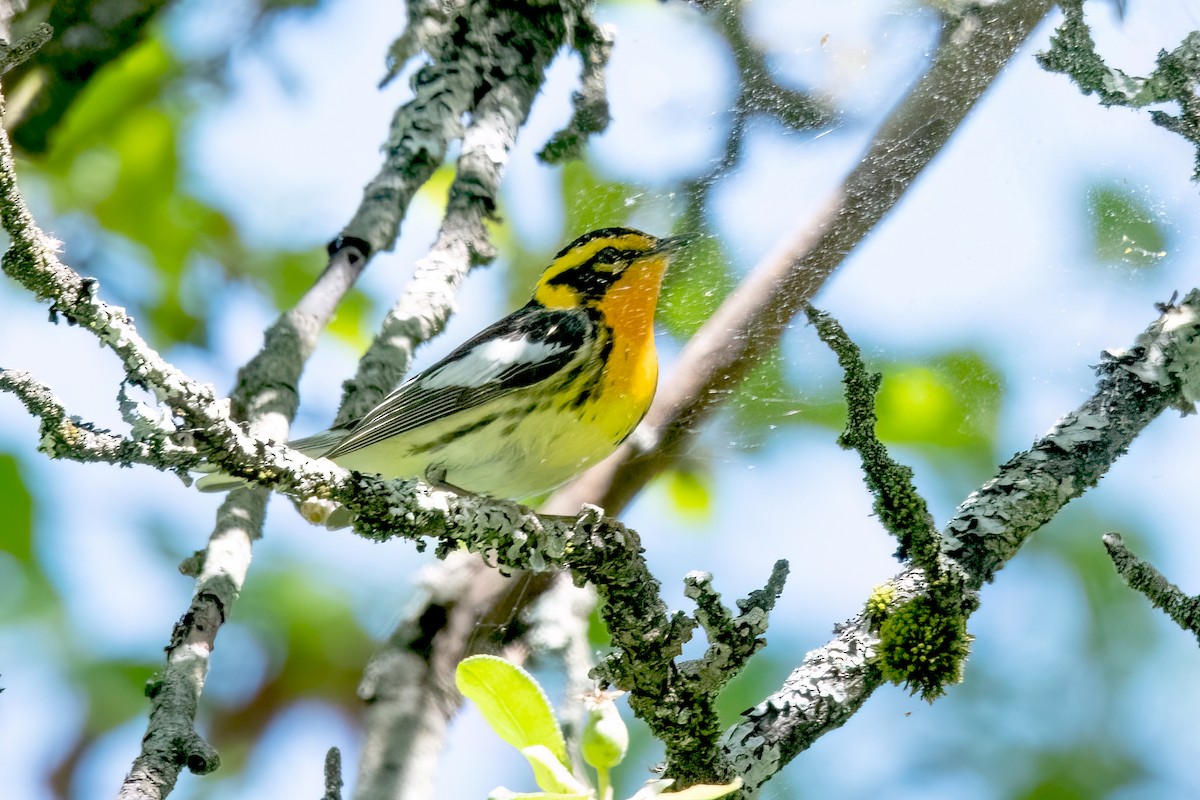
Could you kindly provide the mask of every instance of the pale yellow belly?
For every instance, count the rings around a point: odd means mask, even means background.
[[[623,430],[614,431],[612,412],[618,410],[608,405],[604,421],[585,414],[582,420],[577,409],[533,408],[525,407],[501,417],[488,407],[471,410],[406,435],[389,439],[333,459],[340,467],[379,474],[385,477],[425,477],[430,466],[444,472],[444,482],[471,492],[500,498],[523,499],[554,489],[611,453],[638,420],[644,409],[625,408]]]

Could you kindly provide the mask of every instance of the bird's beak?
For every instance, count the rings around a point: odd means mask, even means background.
[[[652,253],[668,255],[676,252],[682,248],[694,242],[698,237],[693,234],[684,234],[658,239],[657,243]]]

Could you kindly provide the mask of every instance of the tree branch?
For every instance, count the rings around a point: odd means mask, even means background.
[[[1183,137],[1194,144],[1197,150],[1193,180],[1200,180],[1200,67],[1200,31],[1191,32],[1174,51],[1159,51],[1156,69],[1146,78],[1131,76],[1119,69],[1108,66],[1098,53],[1085,20],[1082,0],[1063,0],[1059,3],[1064,13],[1064,21],[1052,37],[1049,49],[1036,57],[1043,69],[1068,75],[1084,95],[1097,94],[1102,105],[1135,108],[1170,102],[1179,103],[1180,114],[1176,116],[1154,109],[1149,113],[1154,123]]]
[[[47,385],[39,382],[26,372],[0,368],[0,390],[8,391],[18,397],[32,416],[41,421],[41,438],[38,448],[52,458],[65,458],[82,462],[97,462],[126,466],[142,464],[185,472],[198,464],[200,460],[193,449],[174,445],[159,438],[138,439],[124,437],[68,414],[65,408]]]
[[[0,42],[0,76],[25,62],[50,40],[54,31],[53,27],[46,23],[40,23],[35,29],[12,44]]]
[[[1103,543],[1119,575],[1129,587],[1145,595],[1153,606],[1163,611],[1181,628],[1192,633],[1200,640],[1200,596],[1192,597],[1187,595],[1150,564],[1137,556],[1125,546],[1119,533],[1112,532],[1103,535]]]
[[[360,418],[396,386],[407,370],[417,346],[440,333],[452,312],[454,297],[470,269],[495,257],[485,223],[493,218],[508,153],[541,85],[540,80],[530,83],[531,75],[518,75],[499,82],[479,100],[470,124],[463,135],[463,149],[458,159],[447,208],[438,236],[428,255],[418,263],[413,277],[399,301],[387,314],[374,341],[360,361],[354,378],[345,383],[337,424]]]
[[[1200,291],[1192,290],[1181,304],[1162,306],[1162,315],[1143,332],[1130,350],[1103,354],[1096,393],[1078,409],[1066,415],[1029,450],[1015,456],[959,506],[943,533],[945,555],[965,571],[967,593],[977,589],[1010,559],[1028,536],[1051,519],[1065,504],[1094,485],[1148,423],[1168,408],[1192,408],[1200,395]],[[881,648],[876,602],[837,628],[836,639],[809,653],[780,689],[746,714],[746,719],[728,730],[723,739],[724,755],[745,781],[748,796],[819,737],[845,723],[884,680],[876,661]],[[889,583],[885,592],[888,608],[902,607],[925,595],[927,578],[919,567],[909,567]],[[960,607],[968,613],[973,607],[970,596],[964,596]]]
[[[343,785],[342,775],[341,756],[340,750],[336,747],[331,747],[327,752],[324,765],[324,783],[325,793],[320,800],[342,800],[341,789]]]
[[[901,560],[913,559],[928,575],[937,575],[940,538],[926,504],[912,483],[913,469],[895,462],[875,433],[876,416],[874,402],[882,377],[879,373],[869,373],[862,361],[860,351],[835,319],[807,305],[806,313],[822,341],[833,350],[843,371],[848,413],[846,428],[838,440],[842,447],[856,450],[860,456],[865,481],[874,499],[873,508],[881,523],[901,544],[896,555]]]

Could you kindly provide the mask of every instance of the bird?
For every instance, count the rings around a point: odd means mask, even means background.
[[[437,488],[513,500],[537,497],[561,485],[613,452],[633,431],[649,409],[657,386],[658,366],[654,334],[654,315],[669,260],[691,237],[679,236],[660,238],[630,228],[608,227],[585,233],[560,250],[540,276],[528,303],[470,338],[444,358],[403,383],[363,417],[288,444],[311,458],[325,458],[344,468],[387,478],[420,478]],[[215,472],[197,481],[201,491],[225,491],[245,482],[242,478]]]

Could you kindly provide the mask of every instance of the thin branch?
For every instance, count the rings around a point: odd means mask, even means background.
[[[1169,408],[1192,408],[1200,381],[1200,351],[1194,344],[1200,336],[1200,291],[1194,289],[1179,305],[1162,306],[1162,315],[1143,332],[1129,350],[1105,354],[1096,391],[1081,407],[1065,416],[1029,450],[1016,455],[959,506],[943,533],[947,557],[966,571],[965,593],[970,593],[994,576],[1032,533],[1051,519],[1065,504],[1095,485],[1150,421]],[[722,749],[751,794],[817,738],[845,723],[884,681],[875,661],[880,645],[876,615],[866,610],[838,627],[836,639],[809,653],[780,689],[746,714],[745,720],[726,731]],[[926,578],[920,567],[910,567],[888,584],[889,606],[900,606],[926,595]],[[969,613],[972,603],[966,595],[959,606]]]
[[[52,320],[62,316],[70,323],[79,325],[94,333],[101,342],[119,357],[130,382],[152,392],[157,400],[178,413],[189,414],[197,426],[218,428],[229,419],[218,407],[213,387],[198,385],[167,362],[141,338],[124,309],[109,305],[97,298],[98,282],[81,276],[58,260],[59,243],[44,234],[34,221],[18,189],[11,144],[5,131],[0,131],[0,223],[12,240],[0,263],[3,272],[31,291],[41,300],[50,299]]]
[[[776,562],[764,588],[753,592],[745,599],[736,601],[740,614],[734,616],[720,601],[720,595],[711,587],[712,575],[706,572],[694,572],[685,577],[684,595],[697,603],[695,618],[705,633],[709,645],[704,657],[681,665],[680,672],[693,677],[698,685],[715,700],[717,693],[740,672],[749,658],[766,645],[765,639],[761,638],[767,627],[768,616],[782,592],[789,569],[788,562],[781,560]]]
[[[794,316],[855,247],[899,201],[916,177],[939,151],[1051,5],[1047,0],[1016,0],[975,11],[944,32],[931,66],[875,136],[867,152],[826,205],[826,210],[763,261],[688,343],[669,381],[661,388],[639,434],[631,438],[613,456],[555,495],[549,507],[559,514],[589,501],[612,511],[621,510],[650,478],[674,462],[709,414],[778,341]]]
[[[384,319],[381,329],[360,361],[354,378],[345,383],[337,423],[360,418],[394,388],[407,370],[417,346],[439,334],[449,319],[457,292],[471,267],[490,261],[495,256],[485,223],[494,216],[502,174],[519,128],[524,122],[541,82],[528,83],[525,75],[499,82],[478,101],[472,121],[465,132],[446,211],[438,236],[428,255],[421,260],[405,292]]]
[[[324,783],[325,793],[320,800],[342,800],[341,789],[343,785],[342,775],[341,754],[339,748],[331,747],[326,755],[324,766]]]
[[[736,108],[742,113],[762,113],[775,117],[781,124],[794,131],[810,130],[832,122],[834,115],[829,102],[779,84],[771,74],[766,55],[751,39],[744,26],[743,3],[728,1],[713,4],[712,11],[718,28],[726,38],[734,55],[740,79],[740,85]]]
[[[1097,51],[1085,19],[1082,0],[1063,0],[1060,4],[1064,14],[1064,21],[1051,38],[1049,50],[1038,54],[1038,62],[1045,70],[1068,75],[1085,95],[1096,94],[1102,105],[1138,108],[1170,102],[1179,103],[1180,114],[1172,115],[1160,110],[1153,110],[1149,113],[1154,123],[1183,137],[1195,145],[1197,152],[1193,180],[1200,180],[1200,37],[1200,31],[1190,32],[1175,50],[1159,52],[1155,69],[1147,78],[1132,76],[1119,69],[1108,66]]]
[[[605,69],[609,60],[613,43],[611,33],[595,22],[587,5],[578,10],[572,33],[572,43],[582,59],[581,89],[572,96],[573,114],[566,127],[554,134],[538,155],[541,160],[550,164],[557,164],[581,158],[586,144],[591,135],[604,131],[611,120],[606,88]]]
[[[28,60],[32,56],[51,39],[54,31],[52,26],[46,23],[40,23],[35,29],[12,44],[0,42],[0,76]]]
[[[1151,564],[1141,559],[1125,546],[1119,533],[1111,532],[1101,537],[1119,575],[1129,587],[1145,595],[1153,606],[1163,611],[1181,628],[1192,633],[1200,640],[1200,596],[1189,596],[1171,582]]]
[[[881,523],[900,543],[897,558],[905,560],[911,559],[931,577],[939,573],[938,559],[941,541],[925,502],[913,484],[913,469],[894,461],[875,433],[876,416],[874,402],[882,377],[879,373],[869,373],[861,359],[861,352],[835,319],[807,305],[806,313],[822,341],[833,350],[843,371],[848,413],[847,425],[838,441],[841,446],[859,452],[865,481],[874,499],[873,508]]]
[[[26,372],[0,368],[0,390],[11,392],[21,401],[31,415],[41,421],[41,438],[38,448],[52,458],[63,458],[83,462],[96,462],[127,466],[141,464],[184,471],[195,467],[200,461],[194,450],[153,438],[141,441],[116,434],[69,414],[48,386],[39,382]]]

